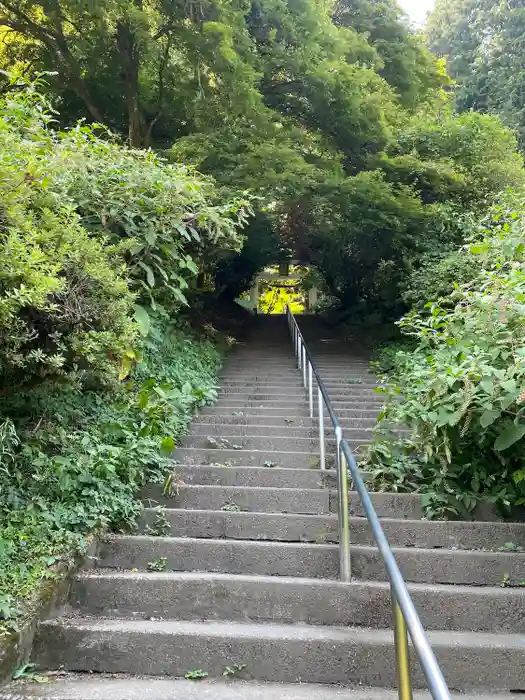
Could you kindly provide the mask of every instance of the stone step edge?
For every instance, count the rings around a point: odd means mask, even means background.
[[[238,639],[255,637],[260,640],[285,642],[289,640],[326,642],[332,639],[335,644],[342,641],[355,641],[361,644],[384,645],[389,646],[393,645],[393,631],[389,629],[381,629],[332,626],[300,625],[289,623],[267,623],[263,625],[251,622],[225,621],[179,621],[175,620],[165,621],[101,618],[93,616],[72,617],[64,616],[42,622],[42,627],[50,629],[57,628],[69,628],[106,633],[131,632],[142,634],[154,633],[175,636],[183,634],[210,639],[225,637]],[[460,652],[462,648],[487,648],[498,647],[525,653],[523,635],[518,633],[495,633],[441,630],[433,630],[426,633],[433,648],[452,647]]]
[[[43,700],[145,700],[239,700],[398,700],[398,691],[377,688],[332,686],[315,684],[290,684],[255,681],[208,679],[198,682],[181,679],[165,679],[157,677],[98,674],[76,673],[63,678],[53,679],[51,687],[15,684],[0,691],[0,700],[30,700],[36,698]],[[476,694],[451,695],[453,700],[523,700],[523,695],[505,694]],[[430,693],[415,691],[414,700],[431,700]]]
[[[316,488],[311,488],[299,489],[291,487],[239,486],[234,486],[215,484],[185,484],[182,488],[219,489],[229,489],[252,490],[256,489],[262,492],[268,489],[273,489],[297,492],[298,490],[318,493],[320,489]],[[376,497],[394,497],[400,501],[404,500],[420,502],[421,494],[417,493],[406,493],[375,491],[372,491],[368,493],[372,498]],[[300,471],[315,472],[335,477],[335,469],[322,470],[316,469],[306,469]],[[249,466],[245,467],[238,465],[234,465],[230,468],[237,469],[267,469],[276,470],[279,468],[269,468]],[[175,463],[174,467],[181,466],[195,468],[213,468],[213,465],[176,465]],[[350,490],[348,492],[349,498],[356,499],[360,504],[360,498],[358,492]],[[288,468],[282,467],[282,471],[296,471],[297,468]],[[163,484],[152,484],[152,486],[163,488]],[[336,490],[330,489],[331,494],[337,494]],[[493,521],[478,521],[481,522],[495,522]],[[220,466],[215,469],[224,469]],[[365,476],[367,472],[362,472]]]
[[[231,582],[252,584],[257,583],[283,587],[299,585],[309,586],[321,589],[339,588],[344,589],[352,588],[356,590],[365,589],[378,591],[385,591],[390,589],[390,583],[386,581],[364,580],[353,580],[347,583],[339,580],[292,576],[282,576],[235,574],[217,572],[187,571],[171,571],[159,572],[106,569],[82,569],[74,575],[74,579],[81,580],[103,579],[107,580],[124,581],[136,580],[143,581],[185,581],[189,583],[193,581],[204,581],[226,583]],[[456,595],[473,595],[483,597],[503,596],[507,598],[521,599],[525,597],[525,590],[521,588],[494,586],[487,585],[477,586],[458,584],[424,583],[406,582],[409,592],[425,592],[448,593]]]
[[[290,550],[294,549],[299,551],[309,549],[331,551],[335,552],[339,550],[339,545],[330,543],[296,542],[289,542],[258,540],[239,540],[219,538],[178,537],[166,536],[155,536],[139,534],[129,535],[110,535],[106,541],[126,540],[144,544],[151,542],[162,542],[167,545],[181,542],[192,543],[197,547],[200,542],[208,545],[228,546],[233,548],[244,549],[248,546],[260,549]],[[408,552],[413,556],[419,555],[436,557],[453,554],[459,560],[467,558],[478,557],[483,561],[483,557],[491,556],[500,559],[511,558],[516,561],[521,561],[525,566],[525,553],[494,552],[481,550],[449,549],[445,547],[435,548],[392,546],[391,549],[394,554]],[[376,546],[351,544],[351,552],[377,554],[378,550]]]
[[[377,516],[382,524],[420,527],[422,531],[434,529],[438,530],[447,526],[451,529],[466,530],[476,527],[485,527],[489,530],[511,528],[521,532],[525,537],[525,523],[520,522],[488,521],[477,520],[471,521],[460,520],[432,521],[423,519],[386,517],[381,515]],[[191,509],[191,513],[195,515],[202,514],[219,514],[225,518],[240,519],[260,516],[264,519],[277,518],[284,520],[305,519],[322,522],[330,521],[336,523],[338,518],[337,514],[333,513],[321,514],[312,514],[247,511],[232,512],[209,509]],[[364,524],[368,523],[366,516],[353,516],[349,516],[350,532],[352,525]],[[477,551],[493,553],[521,553],[519,552],[506,552],[499,549],[494,550],[486,549],[467,549],[463,548],[457,551]],[[164,507],[162,509],[167,515],[171,512],[181,513],[183,509]],[[202,485],[206,486],[217,486],[221,488],[259,488],[263,489],[280,487],[236,487],[216,485]],[[148,506],[143,508],[144,512],[156,512],[157,508]],[[444,547],[431,547],[428,551],[448,549]],[[303,489],[311,491],[317,491],[320,489]],[[265,540],[247,540],[241,541],[265,541]],[[211,539],[198,537],[194,539]],[[456,551],[454,548],[449,551]],[[189,486],[199,486],[194,484]],[[288,490],[285,486],[283,490]],[[413,549],[413,547],[403,547]]]
[[[235,425],[235,427],[248,429],[252,427],[256,427],[262,429],[268,429],[269,435],[258,434],[254,435],[250,434],[236,435],[226,435],[223,437],[236,437],[257,438],[262,437],[264,438],[281,437],[285,438],[312,439],[308,436],[293,434],[276,436],[274,433],[276,426],[260,424],[254,425],[244,425]],[[282,429],[300,429],[315,434],[311,437],[316,440],[318,431],[317,427],[304,426],[295,426],[292,424],[284,424]],[[210,423],[200,422],[196,424],[200,427],[215,429],[222,427],[232,428],[232,424]],[[346,433],[373,433],[374,429],[373,424],[369,427],[357,428],[345,428]],[[201,433],[194,433],[190,431],[183,439],[201,437],[207,437]]]

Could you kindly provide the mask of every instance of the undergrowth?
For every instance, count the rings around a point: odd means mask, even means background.
[[[426,303],[422,309],[413,309],[398,324],[412,344],[382,353],[379,359],[390,380],[383,390],[386,401],[374,439],[368,447],[363,465],[373,476],[373,485],[380,489],[421,492],[427,517],[471,517],[478,505],[489,502],[504,516],[522,515],[525,504],[525,472],[523,465],[525,433],[525,213],[521,204],[515,209],[497,208],[488,228],[481,228],[479,234],[470,239],[463,252],[469,255],[473,269],[469,281],[455,284],[446,297]]]
[[[39,582],[57,576],[60,569],[71,564],[75,556],[85,551],[88,535],[101,530],[126,531],[134,526],[141,507],[137,497],[138,488],[147,480],[162,480],[171,461],[168,457],[196,408],[214,400],[216,375],[220,360],[219,349],[207,339],[199,340],[183,327],[152,334],[145,343],[142,359],[128,380],[101,391],[75,385],[47,384],[3,401],[0,411],[0,621],[0,630],[17,629],[37,590]]]

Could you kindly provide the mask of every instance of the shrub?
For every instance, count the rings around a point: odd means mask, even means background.
[[[42,385],[4,400],[0,410],[0,630],[2,618],[8,627],[12,627],[41,580],[55,576],[55,564],[71,561],[74,553],[83,551],[87,535],[98,530],[126,531],[133,527],[141,508],[136,492],[146,480],[160,480],[173,464],[170,455],[196,408],[214,400],[216,395],[214,386],[221,356],[208,340],[198,340],[184,328],[159,329],[155,326],[142,360],[125,383],[111,386],[105,392],[80,390],[76,385]]]
[[[418,343],[415,351],[397,353],[392,381],[387,390],[387,406],[381,417],[380,431],[369,450],[365,463],[374,470],[381,485],[395,485],[398,489],[411,490],[416,486],[424,491],[430,515],[470,512],[480,500],[489,500],[506,510],[525,503],[525,472],[523,465],[525,426],[525,223],[522,213],[505,212],[501,219],[469,245],[468,253],[478,259],[478,273],[472,281],[457,285],[446,299],[428,303],[423,312],[413,311],[399,322],[403,332]],[[387,441],[381,431],[392,424],[410,428],[411,436],[409,440]]]
[[[16,391],[20,385],[37,383],[45,380],[83,376],[105,382],[118,376],[120,363],[134,343],[137,333],[132,317],[134,296],[129,290],[123,260],[117,247],[109,245],[104,237],[92,238],[81,225],[77,215],[68,200],[54,199],[53,181],[46,170],[45,161],[53,153],[53,141],[48,131],[49,118],[42,111],[38,95],[30,89],[13,96],[7,95],[0,106],[0,391]]]
[[[133,296],[128,289],[122,266],[113,248],[107,246],[103,240],[91,239],[71,211],[53,212],[45,209],[39,212],[19,211],[12,207],[4,211],[6,226],[0,237],[0,387],[3,392],[16,391],[21,385],[41,382],[46,379],[84,377],[106,381],[116,378],[123,359],[133,346],[137,335],[133,318]],[[2,171],[0,154],[0,179]]]
[[[53,110],[38,90],[38,83],[6,92],[0,100],[0,391],[47,379],[82,378],[106,383],[124,372],[134,358],[138,329],[145,336],[150,329],[150,308],[168,318],[187,300],[184,293],[198,269],[194,257],[217,257],[222,249],[238,249],[242,243],[239,231],[249,208],[246,200],[219,201],[212,179],[201,177],[184,166],[168,164],[152,152],[129,149],[119,145],[108,131],[97,136],[97,128],[80,124],[68,132],[53,132]]]

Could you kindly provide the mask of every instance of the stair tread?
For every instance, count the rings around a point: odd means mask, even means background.
[[[309,542],[290,542],[259,540],[243,540],[220,538],[207,538],[145,535],[141,534],[123,535],[117,534],[109,536],[108,541],[115,540],[134,540],[143,542],[156,541],[171,543],[184,542],[205,543],[209,545],[215,544],[219,545],[239,548],[249,546],[264,548],[284,549],[303,548],[339,550],[338,544]],[[517,561],[525,563],[525,553],[449,548],[444,547],[434,548],[403,546],[391,546],[392,552],[409,552],[413,555],[424,554],[448,555],[453,554],[460,558],[471,557],[479,557],[481,561],[490,557],[500,558],[513,563]],[[378,547],[371,545],[351,544],[351,550],[356,552],[376,552]],[[274,515],[280,516],[281,512]]]
[[[207,679],[198,683],[181,679],[164,679],[156,677],[117,676],[84,674],[72,674],[67,677],[53,680],[52,684],[46,685],[16,683],[0,691],[0,700],[24,700],[28,698],[39,698],[43,700],[143,700],[147,698],[151,700],[398,700],[397,691],[377,688],[334,686],[302,683],[286,684],[236,680],[232,682],[211,679]],[[521,700],[523,695],[506,694],[486,695],[475,693],[451,697],[461,700]],[[430,694],[415,691],[414,700],[430,700]]]
[[[75,579],[86,579],[141,580],[162,581],[168,583],[172,581],[183,581],[194,582],[199,581],[220,582],[225,584],[229,582],[244,583],[257,583],[281,587],[299,584],[320,589],[333,589],[350,590],[367,589],[380,591],[389,589],[390,585],[388,581],[364,580],[354,580],[348,583],[333,579],[325,579],[304,577],[256,575],[244,574],[231,574],[216,572],[182,571],[166,571],[160,572],[121,570],[99,568],[77,572]],[[407,587],[410,591],[447,592],[459,595],[466,595],[480,597],[496,596],[506,598],[525,598],[525,592],[524,588],[493,586],[472,586],[457,584],[425,583],[407,582]]]
[[[128,632],[139,634],[161,634],[175,636],[182,634],[186,636],[203,636],[208,639],[228,637],[273,640],[325,641],[329,642],[348,641],[376,644],[390,644],[393,640],[393,631],[389,629],[375,629],[362,627],[330,626],[267,622],[263,625],[252,622],[206,620],[202,621],[117,619],[99,616],[73,616],[58,617],[41,623],[45,627],[59,627],[106,633]],[[435,648],[454,646],[458,651],[461,647],[478,648],[507,648],[525,652],[525,642],[522,634],[440,630],[427,631],[430,644]]]

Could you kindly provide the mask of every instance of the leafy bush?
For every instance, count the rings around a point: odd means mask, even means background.
[[[52,151],[52,143],[46,130],[47,119],[41,115],[35,95],[29,91],[5,99],[0,110],[0,390],[13,391],[23,384],[83,374],[102,380],[117,377],[121,360],[133,345],[137,334],[133,318],[133,296],[128,288],[125,270],[118,248],[109,245],[104,237],[96,239],[90,237],[67,201],[59,199],[53,202],[51,181],[42,162]]]
[[[249,206],[247,198],[221,202],[212,179],[199,175],[184,165],[167,163],[153,152],[124,148],[107,133],[100,139],[92,127],[79,125],[71,131],[57,135],[52,155],[46,165],[46,170],[56,176],[55,197],[71,201],[87,231],[105,234],[113,244],[125,243],[127,269],[136,293],[155,309],[186,304],[185,289],[198,270],[196,258],[217,259],[228,249],[238,251],[243,243],[239,230],[246,223]]]
[[[126,383],[110,387],[106,392],[84,391],[74,385],[49,387],[44,385],[4,401],[0,414],[0,618],[14,626],[21,607],[20,599],[30,598],[40,580],[54,576],[56,563],[70,561],[73,553],[84,550],[86,536],[94,531],[110,528],[117,531],[126,530],[133,526],[140,511],[137,490],[148,479],[160,479],[171,464],[169,456],[196,408],[214,400],[219,354],[209,340],[197,340],[187,330],[173,328],[161,333],[158,329],[149,340],[143,359]]]
[[[392,381],[387,390],[387,406],[381,417],[380,431],[365,460],[367,467],[375,470],[380,485],[394,485],[399,489],[412,490],[415,485],[426,493],[426,503],[431,515],[469,513],[482,500],[490,500],[505,510],[525,504],[525,472],[523,465],[525,426],[525,222],[522,212],[500,212],[500,221],[477,237],[468,247],[468,254],[478,261],[478,273],[472,281],[457,285],[448,297],[427,304],[423,312],[414,310],[399,322],[403,332],[418,343],[414,351],[397,353]],[[411,429],[411,439],[392,442],[392,433],[382,435],[381,430],[393,424]]]
[[[193,256],[218,256],[218,249],[238,248],[242,242],[238,229],[246,221],[246,200],[219,202],[212,181],[197,175],[183,166],[167,164],[151,152],[122,148],[106,131],[98,138],[95,128],[79,124],[69,132],[53,132],[53,112],[35,84],[4,93],[0,100],[0,369],[0,390],[4,391],[50,379],[83,378],[105,383],[118,377],[135,356],[138,333],[148,334],[151,314],[138,301],[169,318],[175,309],[186,302],[184,292],[198,268]]]
[[[198,268],[193,256],[216,256],[219,249],[239,247],[245,202],[219,202],[212,183],[181,166],[168,165],[150,152],[124,149],[106,132],[99,138],[94,128],[80,125],[65,134],[52,131],[53,113],[36,86],[14,86],[0,97],[0,428],[0,620],[12,628],[41,580],[57,576],[57,567],[84,549],[87,536],[96,531],[130,529],[141,509],[136,493],[146,479],[161,478],[170,463],[169,457],[196,407],[214,401],[219,352],[208,339],[199,340],[185,327],[171,320],[186,300],[184,292]]]

